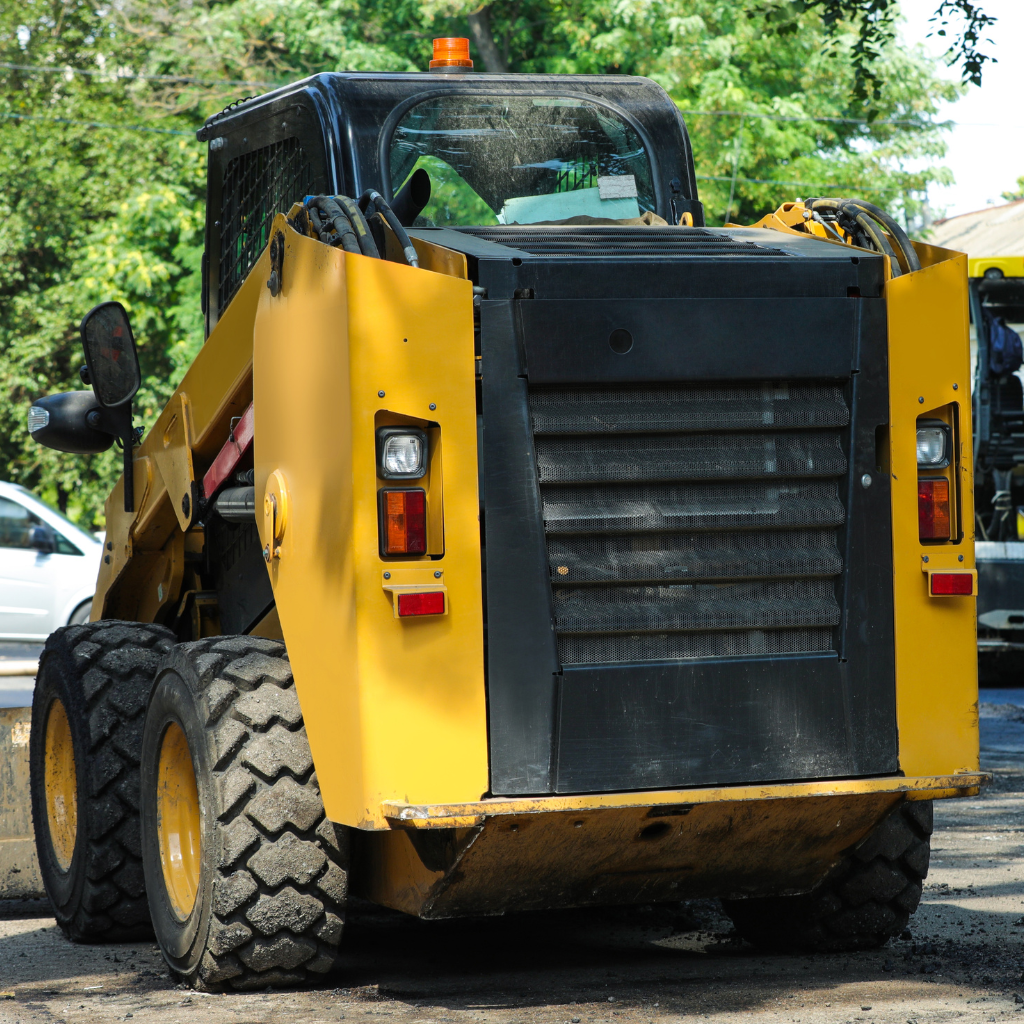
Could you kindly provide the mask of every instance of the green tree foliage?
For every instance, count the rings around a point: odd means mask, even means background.
[[[202,331],[194,283],[202,252],[204,156],[192,139],[190,121],[161,120],[159,133],[97,127],[138,123],[140,116],[129,87],[111,74],[79,75],[59,73],[66,67],[97,71],[137,60],[136,42],[114,28],[110,16],[86,2],[55,2],[4,6],[0,12],[0,59],[9,64],[54,68],[54,74],[7,70],[0,91],[0,378],[6,401],[0,405],[0,441],[5,477],[25,484],[85,526],[101,525],[102,504],[121,462],[115,450],[93,457],[68,456],[39,447],[27,435],[25,417],[29,401],[43,394],[82,387],[78,372],[82,359],[76,324],[91,306],[107,298],[121,299],[132,313],[145,375],[137,406],[146,422],[151,422],[195,352]]]
[[[1002,198],[1010,202],[1024,199],[1024,176],[1017,178],[1016,188],[1002,193]]]
[[[119,469],[117,451],[85,459],[46,451],[28,439],[23,418],[31,397],[80,386],[77,322],[94,303],[111,298],[123,300],[132,316],[146,375],[137,414],[147,428],[202,342],[198,271],[202,247],[206,155],[192,134],[204,118],[230,102],[312,73],[334,70],[406,71],[425,68],[433,35],[471,34],[482,69],[526,72],[647,74],[663,85],[685,113],[709,222],[754,220],[786,199],[822,193],[859,194],[913,218],[929,184],[946,178],[936,163],[944,149],[935,110],[959,88],[922,57],[881,36],[866,65],[862,59],[865,24],[861,0],[843,0],[856,15],[847,21],[811,3],[710,0],[498,0],[486,6],[471,0],[130,0],[106,8],[93,0],[28,0],[0,9],[0,282],[0,376],[9,402],[0,407],[0,451],[6,478],[21,481],[86,525],[101,525],[102,500]],[[872,89],[862,89],[862,67],[870,66]]]

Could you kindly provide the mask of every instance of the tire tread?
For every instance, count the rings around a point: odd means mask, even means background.
[[[877,948],[903,931],[919,904],[928,867],[932,816],[932,801],[904,801],[891,811],[869,835],[853,848],[812,892],[801,895],[722,901],[740,936],[759,947],[794,951],[829,952]]]
[[[102,620],[96,622],[62,627],[49,636],[40,658],[39,675],[53,670],[62,674],[66,687],[77,687],[83,699],[89,741],[86,794],[79,794],[79,825],[86,843],[75,851],[81,862],[70,868],[85,872],[84,886],[76,905],[62,908],[51,898],[59,927],[74,942],[134,941],[152,936],[142,868],[138,818],[139,770],[142,728],[149,694],[159,659],[174,646],[176,637],[162,625]],[[33,789],[43,790],[44,782],[33,775]],[[45,799],[36,795],[33,806],[45,808]],[[48,840],[37,833],[37,846]],[[40,849],[40,864],[47,863]]]
[[[337,966],[347,887],[347,836],[326,818],[284,643],[255,637],[219,637],[178,645],[165,661],[183,678],[198,682],[197,702],[212,740],[213,787],[218,803],[214,827],[220,835],[221,855],[214,880],[210,924],[206,945],[193,971],[183,979],[200,990],[248,989],[302,985],[321,979]]]

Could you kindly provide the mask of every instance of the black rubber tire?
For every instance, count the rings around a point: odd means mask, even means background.
[[[77,942],[132,941],[152,935],[144,886],[139,833],[139,757],[145,712],[159,659],[174,646],[175,636],[164,626],[105,620],[98,622],[59,628],[49,637],[41,655],[33,699],[30,744],[31,803],[41,875],[59,926],[68,938]],[[45,727],[54,699],[62,701],[69,720],[77,780],[78,828],[72,859],[66,871],[61,868],[54,851],[48,823],[45,792]]]
[[[158,943],[174,975],[196,988],[209,991],[288,986],[320,981],[337,967],[348,883],[348,834],[326,819],[285,647],[279,642],[254,636],[212,638],[178,645],[160,665],[144,730],[141,785],[143,859],[152,920]],[[157,825],[158,764],[164,733],[175,722],[185,733],[193,763],[201,813],[200,868],[197,894],[190,913],[183,920],[172,908],[161,866]]]
[[[796,952],[832,952],[877,948],[902,932],[919,904],[929,862],[933,818],[932,801],[909,801],[900,803],[864,840],[851,850],[828,876],[810,894],[722,901],[739,934],[758,947]]]

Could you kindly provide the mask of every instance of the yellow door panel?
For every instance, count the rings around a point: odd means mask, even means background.
[[[928,569],[974,569],[974,514],[966,255],[917,244],[924,269],[887,282],[890,376],[890,450],[891,454],[897,704],[900,768],[909,776],[975,771],[978,765],[976,614],[974,597],[930,597]],[[958,464],[963,539],[932,544],[919,539],[917,484],[916,426],[919,415],[953,403],[959,407]]]
[[[334,821],[365,828],[386,828],[381,801],[400,799],[420,803],[476,801],[488,789],[477,470],[475,375],[471,282],[447,275],[335,250],[291,230],[280,216],[272,229],[286,236],[282,291],[276,298],[264,287],[255,324],[254,367],[255,468],[261,537],[327,812]],[[382,411],[436,423],[444,444],[444,555],[396,560],[383,559],[379,554],[375,419]],[[448,614],[396,619],[392,594],[381,585],[384,571],[406,579],[410,569],[425,570],[447,589]]]

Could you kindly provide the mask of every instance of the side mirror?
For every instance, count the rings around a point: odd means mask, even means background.
[[[34,441],[52,449],[73,454],[96,454],[109,449],[114,441],[115,428],[104,430],[105,420],[109,417],[98,403],[93,391],[74,391],[42,397],[33,403],[28,412],[28,430]]]
[[[95,421],[98,427],[109,430],[120,438],[123,449],[123,471],[124,511],[134,512],[133,448],[135,437],[132,421],[131,401],[141,384],[141,374],[136,347],[127,313],[119,302],[109,301],[97,305],[83,318],[80,329],[89,381],[105,415]]]
[[[37,525],[32,528],[30,536],[30,547],[41,553],[48,554],[52,554],[56,549],[56,543],[52,531],[47,527],[43,525]]]
[[[84,352],[90,380],[97,399],[105,408],[115,408],[131,401],[141,384],[141,374],[137,352],[127,313],[119,302],[109,301],[97,305],[83,318],[80,329]]]

